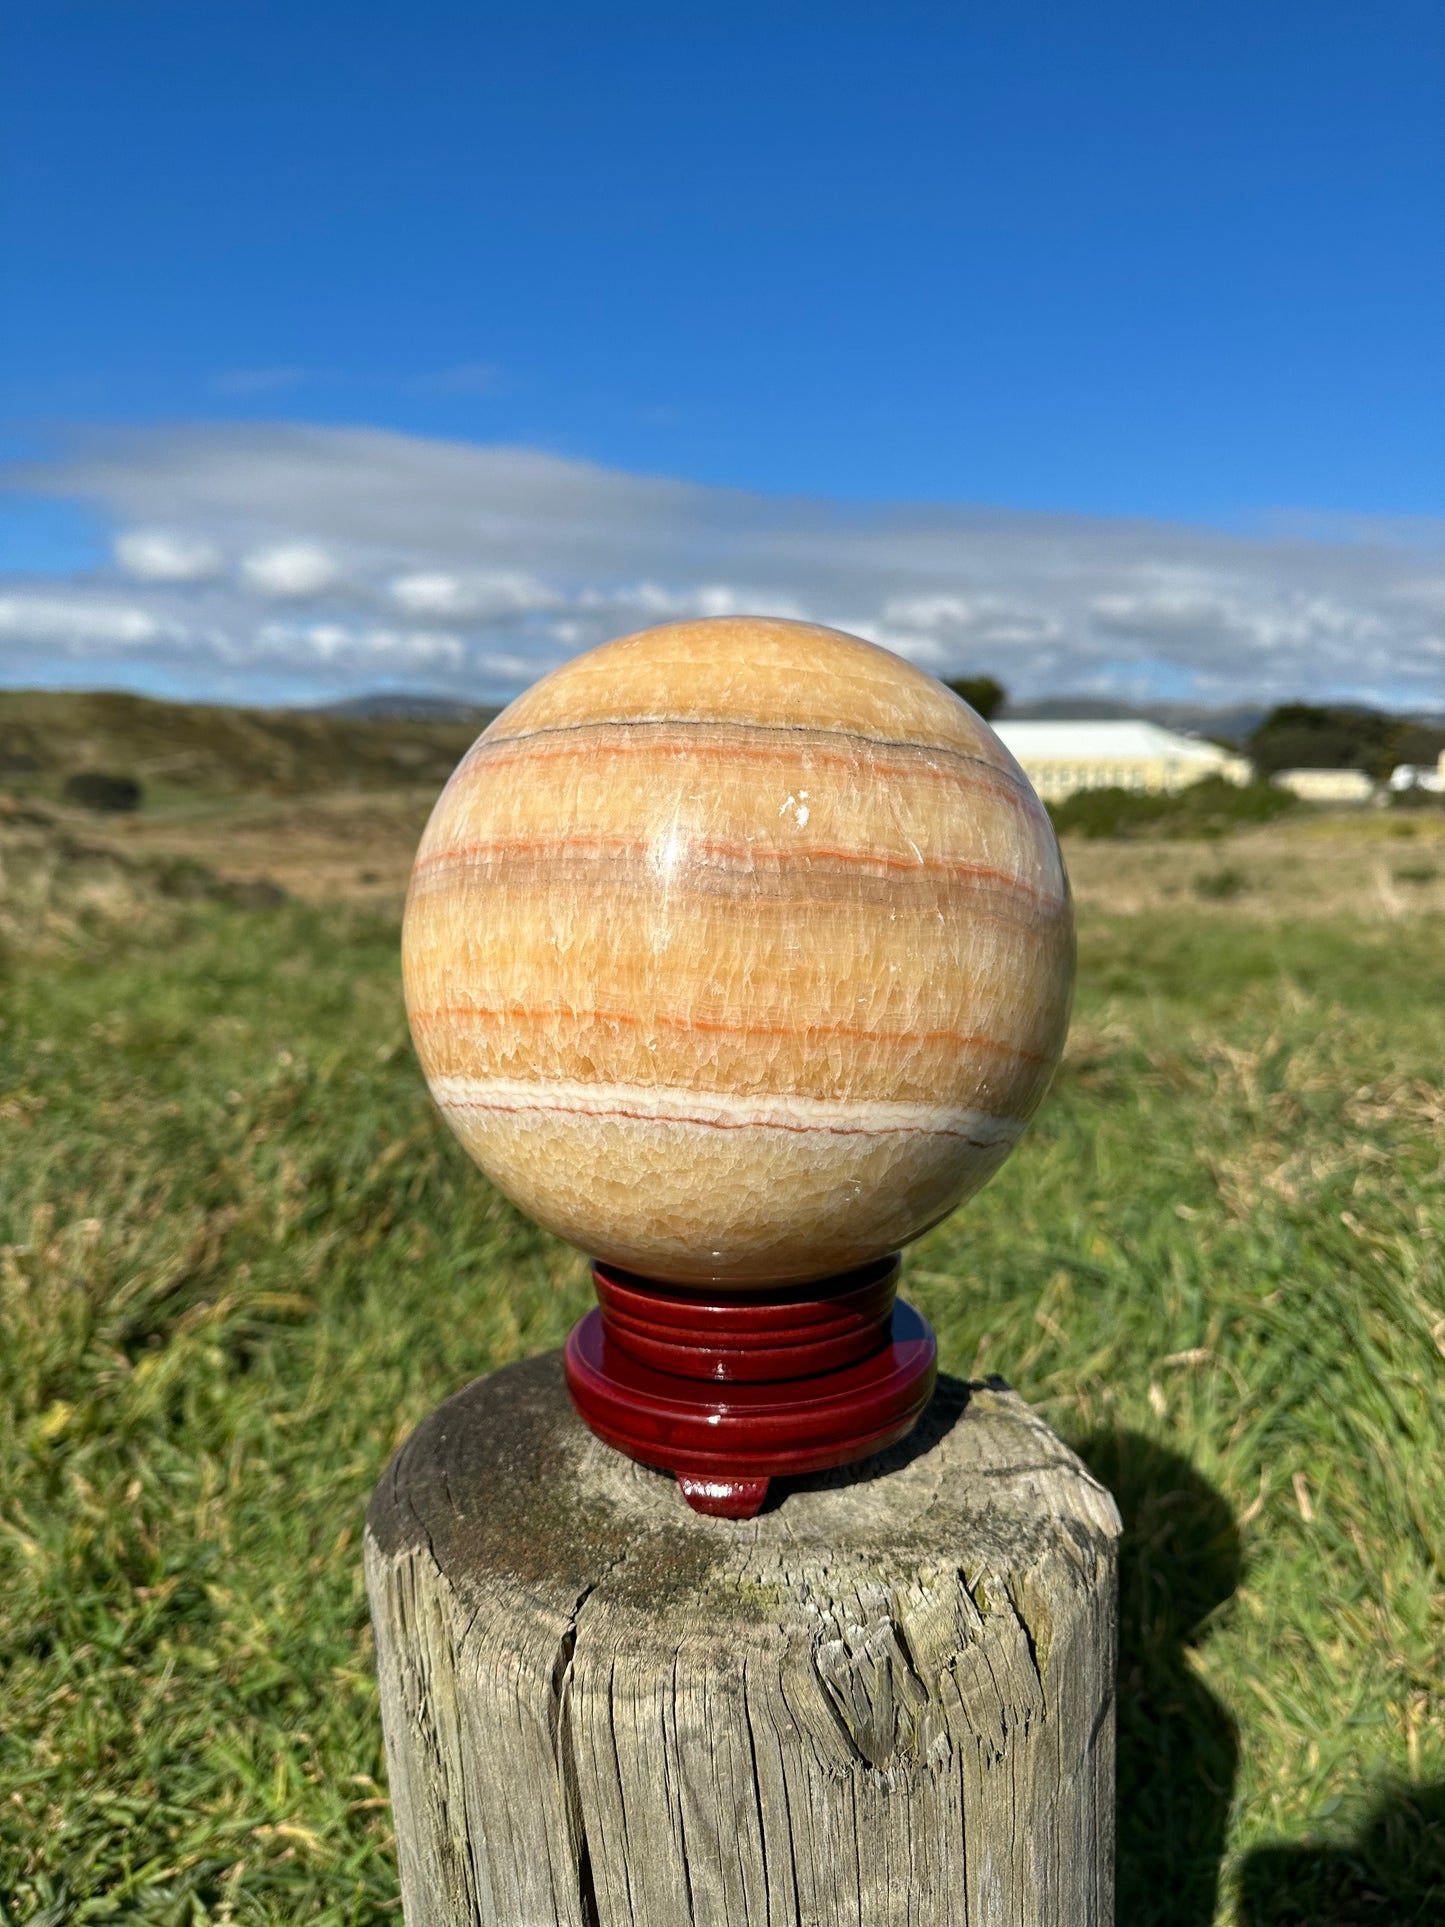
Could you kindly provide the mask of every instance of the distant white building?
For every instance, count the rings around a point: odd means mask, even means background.
[[[1298,768],[1278,772],[1272,779],[1277,786],[1288,791],[1304,801],[1316,803],[1362,803],[1370,801],[1376,793],[1376,783],[1366,772],[1350,769],[1334,769]]]
[[[1389,780],[1389,788],[1396,793],[1417,790],[1428,793],[1445,793],[1445,751],[1442,751],[1435,767],[1416,765],[1399,765],[1393,771]]]
[[[1209,743],[1183,736],[1145,720],[1061,721],[1012,721],[1005,719],[991,725],[1023,769],[1036,791],[1046,801],[1059,801],[1080,791],[1115,787],[1132,791],[1174,793],[1212,775],[1240,785],[1250,782],[1253,772],[1248,760]]]

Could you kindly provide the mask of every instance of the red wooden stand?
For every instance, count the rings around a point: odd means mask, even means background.
[[[931,1328],[910,1306],[895,1303],[900,1259],[894,1257],[803,1287],[722,1300],[655,1283],[600,1262],[592,1267],[600,1305],[573,1328],[565,1352],[567,1382],[578,1412],[596,1436],[635,1460],[676,1473],[687,1503],[700,1512],[735,1518],[751,1517],[763,1506],[771,1477],[836,1467],[868,1456],[907,1435],[930,1401],[936,1378],[936,1346]]]

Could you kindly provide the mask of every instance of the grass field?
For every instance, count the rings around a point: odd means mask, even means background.
[[[527,1225],[474,1174],[430,1111],[400,1013],[390,857],[375,838],[347,861],[379,878],[374,890],[245,910],[211,902],[130,903],[125,915],[61,920],[32,950],[12,932],[0,988],[0,1401],[10,1416],[0,1448],[0,1890],[11,1922],[393,1922],[400,1920],[359,1555],[362,1505],[390,1450],[434,1403],[479,1371],[556,1343],[589,1299],[582,1260]],[[1445,1091],[1445,951],[1431,849],[1365,823],[1347,846],[1276,828],[1212,850],[1114,851],[1072,851],[1082,902],[1080,988],[1070,1057],[1029,1140],[987,1193],[909,1254],[907,1289],[937,1325],[946,1369],[1011,1379],[1115,1488],[1127,1517],[1120,1708],[1120,1927],[1445,1920]],[[1228,867],[1246,881],[1213,897],[1192,880]],[[1395,893],[1347,888],[1351,863]]]

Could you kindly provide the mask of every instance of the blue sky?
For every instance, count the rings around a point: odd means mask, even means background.
[[[1435,5],[721,7],[233,4],[226,0],[37,0],[6,27],[0,400],[11,486],[0,564],[0,680],[86,680],[296,700],[383,680],[472,687],[484,658],[534,668],[636,608],[764,601],[868,628],[939,668],[993,667],[1014,684],[1165,692],[1313,684],[1445,705],[1445,502],[1445,17]],[[617,508],[664,477],[694,534],[667,547],[630,526],[597,554],[555,518],[584,475]],[[532,523],[501,532],[490,502],[508,450],[533,461]],[[338,511],[334,476],[370,463],[365,536]],[[846,576],[861,528],[895,540],[872,587]],[[444,541],[387,491],[401,475],[452,529]],[[246,559],[305,549],[315,567],[269,572]],[[444,575],[472,586],[430,597],[394,585]],[[884,615],[904,604],[936,611],[921,629]],[[264,445],[265,494],[245,495]]]

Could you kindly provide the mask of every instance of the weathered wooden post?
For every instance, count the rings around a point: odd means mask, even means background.
[[[417,857],[404,940],[408,1012],[434,1097],[472,1155],[519,1205],[594,1255],[599,1303],[559,1353],[493,1374],[444,1403],[396,1455],[371,1502],[366,1553],[407,1927],[905,1927],[1106,1927],[1112,1916],[1115,1513],[1107,1493],[1002,1383],[938,1388],[932,1332],[896,1295],[897,1250],[978,1188],[1003,1161],[1043,1093],[1062,1047],[1073,968],[1067,881],[1045,812],[987,725],[932,679],[871,644],[806,625],[740,618],[671,626],[597,649],[537,684],[485,731],[444,792]]]

